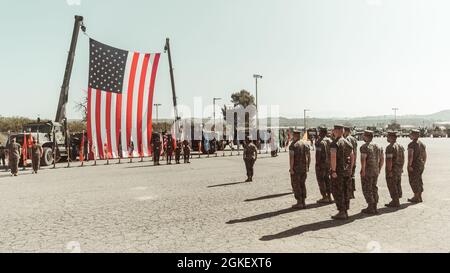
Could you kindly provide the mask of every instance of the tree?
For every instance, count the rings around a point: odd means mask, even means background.
[[[238,106],[239,105],[243,106],[245,108],[249,106],[250,105],[256,105],[255,102],[255,98],[251,93],[246,90],[242,89],[241,91],[233,93],[231,96],[231,103],[233,103],[234,107]],[[225,120],[226,120],[226,116],[227,108],[225,104],[222,110],[221,108],[224,119]]]
[[[83,130],[86,131],[86,122],[84,121],[77,120],[75,121],[70,121],[68,122],[68,126],[69,132],[82,132]]]
[[[243,106],[245,108],[250,105],[255,105],[255,98],[251,93],[246,90],[242,90],[239,92],[233,93],[231,96],[231,101],[234,105],[235,107],[239,105]]]
[[[85,122],[87,121],[87,110],[88,100],[87,91],[85,90],[83,90],[85,94],[84,95],[81,101],[77,102],[76,101],[75,108],[78,112],[81,112],[82,116],[82,121]]]

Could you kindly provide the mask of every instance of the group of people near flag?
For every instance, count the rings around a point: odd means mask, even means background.
[[[22,145],[18,143],[16,137],[12,138],[8,146],[4,147],[2,152],[4,157],[2,161],[4,166],[6,159],[8,163],[6,166],[11,172],[11,176],[17,176],[19,169],[19,163],[22,162],[22,165],[25,167],[30,159],[33,171],[31,173],[36,174],[40,168],[41,159],[43,155],[43,150],[42,146],[38,143],[37,139],[32,137],[33,136],[24,133],[23,141]]]

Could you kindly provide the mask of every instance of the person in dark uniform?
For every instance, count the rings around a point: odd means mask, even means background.
[[[33,173],[36,175],[40,167],[40,161],[43,154],[43,149],[41,145],[37,143],[36,139],[33,139],[33,144],[31,149],[32,153],[32,161]]]
[[[411,187],[414,194],[413,198],[408,199],[409,202],[415,203],[419,203],[423,202],[422,197],[423,188],[423,184],[422,175],[424,171],[427,158],[426,146],[419,140],[420,132],[419,130],[412,130],[410,137],[412,141],[408,146],[408,168],[409,182]]]
[[[153,164],[154,165],[160,165],[160,163],[159,163],[162,145],[160,138],[160,137],[155,136],[152,140],[151,146],[152,146]]]
[[[245,163],[246,170],[247,176],[247,180],[244,182],[251,182],[254,180],[252,180],[254,173],[254,165],[257,159],[257,149],[256,145],[251,142],[248,136],[247,136],[245,140],[243,154],[243,159]]]
[[[19,162],[21,155],[21,145],[17,143],[16,142],[16,138],[13,138],[10,143],[8,148],[9,162],[11,173],[13,176],[17,176],[18,174],[18,168]]]
[[[134,143],[132,139],[131,138],[128,150],[129,157],[130,159],[130,163],[131,163],[134,156]]]
[[[363,194],[368,205],[367,208],[362,210],[361,212],[367,214],[378,214],[377,206],[379,199],[377,183],[378,177],[384,163],[384,159],[383,150],[378,144],[372,142],[374,134],[373,131],[366,130],[363,135],[363,139],[365,143],[361,146],[360,150],[361,158],[361,182]]]
[[[182,143],[181,141],[177,141],[177,144],[175,150],[175,158],[176,164],[180,164],[180,160],[182,148]]]
[[[327,137],[327,132],[328,132],[326,127],[318,127],[319,135],[315,142],[316,147],[315,152],[316,163],[315,165],[316,177],[319,187],[320,192],[322,196],[322,199],[318,200],[317,203],[326,203],[324,204],[332,203],[331,189],[330,170],[330,151],[331,139]]]
[[[392,201],[384,206],[388,207],[400,207],[400,201],[399,201],[402,196],[401,178],[402,176],[405,158],[403,146],[397,143],[397,132],[391,131],[388,133],[387,140],[389,144],[386,148],[385,156],[386,158],[386,180],[389,191]]]
[[[5,146],[1,145],[2,144],[0,141],[0,162],[4,168],[6,164],[5,163],[6,153],[5,149],[6,150]]]
[[[353,146],[347,139],[343,137],[343,125],[335,125],[333,131],[334,139],[330,146],[330,160],[331,174],[332,192],[338,211],[336,215],[332,216],[332,219],[337,220],[344,220],[348,219],[348,211],[350,207],[351,194],[353,190],[351,178],[354,160]]]
[[[172,164],[171,162],[173,154],[174,146],[173,139],[171,134],[167,134],[166,154],[166,160],[167,164]]]
[[[298,130],[294,130],[293,135],[293,140],[289,147],[289,164],[290,168],[289,171],[291,179],[291,184],[297,204],[293,205],[292,208],[299,209],[305,209],[306,207],[305,200],[307,195],[305,182],[307,177],[307,172],[309,171],[310,161],[310,150],[309,145],[300,139],[301,132]]]
[[[183,153],[184,163],[190,163],[190,147],[189,142],[188,140],[184,140],[183,143]]]
[[[354,193],[356,190],[355,173],[356,167],[357,153],[358,143],[356,138],[351,135],[351,128],[348,126],[344,126],[344,137],[351,143],[353,147],[354,159],[352,173],[352,187],[353,189],[351,193],[351,199],[353,199],[355,198]]]

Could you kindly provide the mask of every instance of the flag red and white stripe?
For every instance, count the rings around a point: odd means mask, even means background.
[[[95,148],[95,156],[104,159],[106,156],[103,148],[106,144],[108,150],[108,154],[113,158],[124,157],[128,157],[128,148],[133,140],[134,148],[133,156],[149,156],[151,148],[150,144],[152,129],[152,113],[153,99],[157,70],[160,57],[160,53],[150,54],[146,54],[134,52],[129,52],[127,56],[125,71],[123,79],[123,91],[120,93],[111,92],[92,88],[88,88],[88,100],[87,123],[88,137],[89,141]]]

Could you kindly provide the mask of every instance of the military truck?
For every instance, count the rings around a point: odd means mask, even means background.
[[[447,131],[446,127],[442,126],[437,126],[433,128],[432,133],[432,137],[435,138],[442,138],[447,137]]]
[[[47,166],[53,164],[54,159],[53,152],[54,144],[56,143],[55,151],[56,153],[56,162],[58,162],[63,158],[68,158],[68,152],[65,145],[66,140],[64,126],[59,123],[50,121],[44,122],[37,121],[39,122],[27,124],[23,126],[22,133],[17,133],[11,134],[8,140],[8,145],[11,139],[16,138],[16,142],[23,146],[25,136],[27,137],[28,143],[30,135],[34,139],[36,139],[38,143],[42,145],[43,149],[43,156],[41,159],[41,166]],[[22,158],[19,164],[23,165]],[[55,139],[52,137],[55,136]]]

